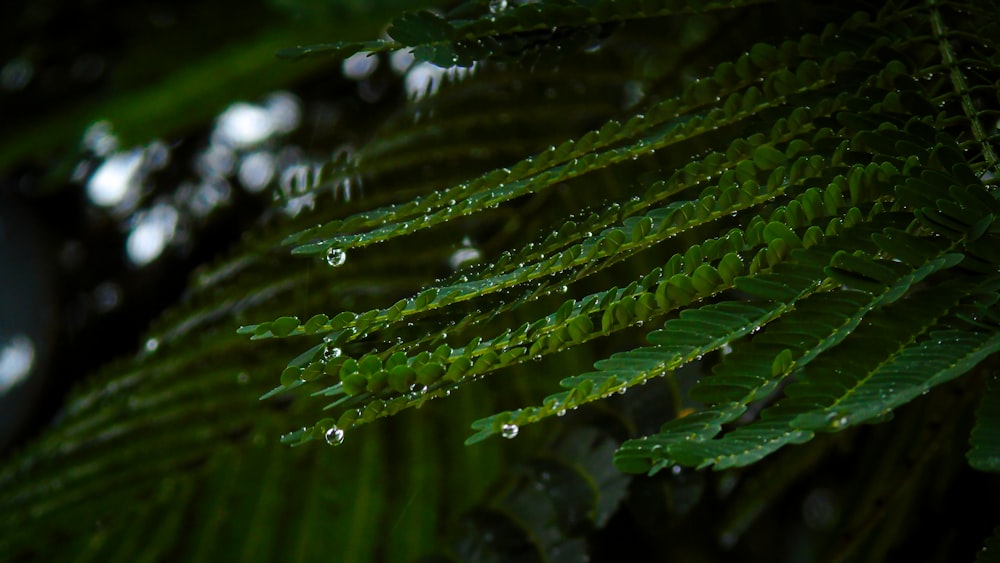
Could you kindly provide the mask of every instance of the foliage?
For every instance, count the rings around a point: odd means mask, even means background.
[[[183,302],[153,326],[146,351],[109,367],[72,396],[60,421],[0,470],[5,532],[0,553],[49,559],[321,559],[410,559],[442,548],[436,537],[454,514],[470,508],[449,551],[456,560],[578,560],[588,552],[627,550],[613,537],[599,541],[615,514],[632,513],[632,528],[667,519],[679,530],[722,501],[726,509],[700,531],[707,547],[666,546],[657,534],[644,545],[664,555],[711,558],[722,545],[746,556],[883,559],[920,527],[906,516],[924,488],[939,489],[957,473],[954,440],[972,440],[967,462],[980,471],[998,471],[996,353],[1000,344],[1000,205],[997,201],[998,9],[988,2],[896,2],[820,8],[788,2],[559,1],[466,3],[448,13],[416,12],[397,17],[382,40],[294,48],[291,57],[411,49],[421,60],[473,69],[408,102],[353,154],[330,161],[293,195],[315,198],[315,209],[256,228],[231,255],[197,274]],[[846,516],[817,526],[828,533],[796,551],[762,553],[760,515],[838,457],[837,448],[855,448],[857,486],[837,485]],[[280,442],[340,446],[287,449],[270,438],[297,425]],[[970,556],[997,522],[979,522]],[[669,507],[642,493],[651,487],[671,492]],[[970,434],[968,414],[990,380]],[[715,479],[692,469],[739,469]],[[485,490],[501,466],[508,471],[491,493]],[[502,449],[493,435],[517,439]]]

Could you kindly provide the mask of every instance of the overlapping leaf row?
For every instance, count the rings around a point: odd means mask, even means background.
[[[717,154],[710,155],[700,163],[694,163],[685,168],[684,183],[677,182],[675,178],[668,182],[658,182],[646,193],[647,197],[628,203],[624,212],[616,208],[602,218],[591,220],[587,227],[598,227],[609,223],[622,213],[632,214],[695,183],[718,169],[713,167],[737,162],[749,155],[741,154],[756,146],[753,156],[756,163],[766,168],[775,166],[778,159],[785,155],[769,146],[760,146],[761,137],[752,137],[747,141],[741,140],[732,144],[725,158]],[[506,260],[502,257],[493,270],[483,273],[483,277],[494,272],[504,271],[535,259],[540,255],[551,254],[580,236],[579,230],[565,228],[559,230],[560,236],[539,246],[528,247],[514,260]],[[343,222],[334,222],[322,229],[334,228],[348,230],[376,221],[387,220],[405,214],[418,212],[410,208],[418,207],[422,211],[427,209],[428,201],[420,200],[401,208],[382,209],[375,212],[357,215]],[[771,132],[773,142],[781,142],[789,137],[781,131],[787,128],[794,134],[795,128],[801,128],[809,115],[799,108],[788,120],[780,119]],[[335,330],[337,325],[317,322],[312,323],[308,332],[305,326],[292,325],[291,334],[297,334],[322,330]],[[532,166],[532,159],[527,159],[509,172],[492,173],[484,178],[493,180],[488,184],[497,185],[496,176],[521,176],[520,168]],[[256,338],[272,336],[269,323],[245,327],[244,332],[253,332]],[[752,162],[743,162],[736,170],[738,181],[753,177],[754,167]],[[761,111],[757,101],[759,93],[755,88],[751,88],[742,99],[752,109]],[[319,252],[332,248],[328,242],[314,243],[311,247],[297,247],[301,251]],[[389,237],[407,233],[405,229],[383,227],[377,240],[383,240],[387,230],[396,230]],[[835,101],[832,107],[821,102],[817,114],[822,115],[836,109],[840,103]],[[789,146],[786,151],[793,156],[808,146],[798,142]],[[353,235],[350,244],[355,245],[365,242],[365,235]],[[732,103],[738,97],[730,96],[726,106],[735,106],[740,102]],[[315,233],[308,231],[295,236],[293,240]],[[643,141],[636,145],[641,152],[648,144]],[[445,199],[444,195],[431,195],[435,201]],[[280,328],[286,331],[289,320],[284,320]],[[532,183],[521,183],[529,188],[537,183],[537,179]],[[491,206],[498,203],[490,199]],[[733,177],[724,174],[724,179]],[[544,181],[542,185],[552,185]],[[409,307],[403,310],[413,310]]]
[[[388,387],[398,393],[405,393],[409,386],[421,389],[443,377],[445,381],[455,381],[469,370],[478,373],[485,369],[491,370],[521,360],[522,356],[533,357],[541,353],[565,349],[565,345],[547,348],[536,344],[526,350],[520,344],[532,328],[544,337],[541,324],[536,323],[520,332],[515,332],[513,341],[505,337],[462,348],[459,353],[450,353],[447,347],[435,349],[435,357],[428,351],[409,358],[399,352],[392,354],[396,358],[387,369],[380,365],[381,359],[360,358],[365,364],[358,364],[357,370],[350,359],[344,358],[332,363],[313,362],[309,364],[324,348],[320,344],[291,364],[284,374],[282,386],[275,391],[296,387],[325,373],[350,377],[354,381],[328,388],[322,393],[334,395],[346,392],[350,395],[364,397],[364,393],[379,392]],[[622,229],[611,229],[602,234],[597,241],[589,240],[577,246],[588,252],[575,254],[571,247],[540,265],[522,266],[506,274],[506,278],[493,278],[477,287],[473,284],[471,292],[467,283],[448,288],[428,290],[407,303],[401,301],[388,311],[366,313],[367,318],[345,313],[328,325],[324,316],[316,316],[300,328],[294,319],[281,319],[279,329],[283,334],[318,332],[330,328],[337,330],[349,328],[330,339],[335,343],[346,333],[348,340],[352,335],[369,333],[382,318],[390,321],[425,310],[428,306],[443,305],[464,299],[478,297],[498,287],[522,283],[533,276],[537,278],[550,275],[555,267],[562,262],[567,266],[589,264],[594,257],[614,256],[617,260],[627,255],[629,243],[642,240],[644,231],[660,232],[668,223],[662,220],[656,222],[658,229],[652,229],[654,216],[657,220],[664,209],[658,209],[644,218],[630,217],[626,223],[636,240],[627,242]],[[760,144],[763,139],[757,138],[735,143],[726,154],[739,165],[724,173],[720,183],[723,188],[731,182],[735,186],[742,180],[744,193],[735,188],[723,191],[719,198],[727,214],[742,208],[731,204],[740,200],[739,194],[753,198],[754,184],[752,179],[757,173],[755,163],[765,170],[773,169],[786,155],[769,144]],[[808,213],[802,214],[803,205],[796,198],[788,211],[793,223],[802,227],[811,214],[813,218],[823,215],[815,212],[819,204],[835,213],[842,199],[837,188],[827,188],[825,195],[816,190],[807,190],[801,197],[806,198]],[[676,223],[680,217],[688,228],[706,219],[714,219],[711,208],[716,207],[717,188],[705,192],[700,210],[697,203],[673,203],[673,218],[667,217]],[[371,409],[348,411],[336,422],[341,425],[353,425],[357,419],[366,420],[396,412],[404,399],[412,406],[427,399],[426,393],[417,397],[410,394],[409,398],[399,397],[390,401],[391,407],[387,407],[381,400],[377,400]],[[567,311],[564,306],[564,317],[555,319],[556,323],[568,323],[562,329],[565,342],[571,345],[587,340],[595,322],[579,312]],[[709,155],[705,163],[688,167],[666,183],[676,182],[678,178],[687,179],[692,185],[701,180],[698,173],[702,170],[707,171],[724,159],[719,155]],[[602,330],[607,331],[608,320],[616,314],[625,318],[634,315],[633,322],[642,320],[653,311],[647,304],[656,299],[651,293],[636,314],[632,307],[619,307],[615,313],[605,314],[602,320]],[[779,141],[784,140],[784,131],[790,120],[794,124],[801,124],[808,114],[803,115],[804,110],[798,109],[789,121],[781,120],[772,128],[772,137]],[[797,183],[804,170],[821,166],[822,162],[801,158],[796,160],[787,175]],[[290,440],[318,438],[323,429],[334,423],[331,418],[305,432],[289,436]],[[882,73],[876,74],[876,83],[892,83],[894,77],[902,72],[901,67],[889,65]],[[772,190],[779,187],[785,179],[786,173],[783,167],[772,170],[767,186]],[[609,293],[584,303],[589,307],[596,303],[602,312],[608,309],[607,295],[613,296],[612,304],[625,296]],[[273,336],[272,327],[265,324],[250,328],[245,332],[254,331],[260,337]],[[718,291],[719,276],[707,273],[713,268],[706,265],[701,274],[712,281],[706,285]],[[794,156],[795,152],[808,150],[809,144],[799,140],[785,148]],[[755,146],[752,160],[740,160],[740,150]],[[832,106],[820,106],[820,115],[832,112],[842,102],[834,102]],[[771,249],[771,262],[788,249]],[[449,389],[431,387],[431,396],[447,393]],[[654,201],[658,198],[657,190],[649,189],[649,199]],[[346,399],[334,405],[351,405],[359,401]],[[663,282],[655,276],[647,277],[646,283]],[[726,101],[731,107],[736,105],[734,94]],[[547,285],[552,286],[572,280],[560,279]],[[552,242],[541,246],[546,250],[553,250]],[[754,98],[756,90],[751,88],[746,95]],[[752,263],[750,271],[756,271],[760,264]],[[570,327],[577,333],[575,338],[568,334]],[[501,260],[496,268],[509,267]],[[732,276],[731,266],[726,268],[726,275]],[[830,132],[819,132],[824,138],[830,136]],[[394,371],[398,374],[390,380],[388,374]],[[630,296],[629,303],[636,302],[636,296]],[[434,367],[424,367],[429,359]],[[458,325],[464,326],[470,323],[467,319]],[[807,238],[814,237],[817,231],[813,230]],[[778,194],[764,196],[764,201]],[[618,329],[632,322],[620,323]],[[633,206],[640,209],[643,204],[639,203]],[[499,356],[493,350],[503,351]],[[840,60],[848,62],[841,54]],[[858,188],[857,182],[850,190]],[[556,236],[556,244],[562,244]],[[693,216],[694,222],[686,217]],[[666,311],[658,310],[656,315]],[[757,203],[751,199],[750,205]],[[346,365],[346,370],[340,371]]]
[[[772,159],[777,158],[783,156],[780,152],[776,151],[770,146],[765,146],[763,150],[759,147],[754,156],[757,158],[757,161],[764,161],[766,162],[768,158]],[[301,381],[289,381],[297,374],[301,375],[303,373],[299,369],[302,365],[301,363],[290,366],[293,368],[289,371],[286,371],[286,383],[291,383],[292,387],[301,384]],[[396,388],[401,388],[405,382],[413,380],[413,376],[399,376],[402,378],[397,380]],[[440,373],[435,374],[438,370],[434,369],[433,371],[429,370],[426,374],[423,379],[431,379],[440,376]],[[748,162],[744,162],[743,167],[751,170],[753,169],[752,165]],[[637,224],[640,230],[644,227],[642,222],[633,223],[633,229]],[[329,392],[336,393],[342,390],[342,386],[340,389],[333,389],[326,391]],[[693,174],[690,166],[686,171],[688,175],[692,175],[696,174],[696,172]],[[319,321],[314,322],[312,321],[306,325],[311,325],[315,328]],[[780,176],[772,175],[772,179],[771,183],[773,184],[777,178],[780,178]],[[766,167],[770,166],[774,166],[774,162],[770,162],[764,165],[766,169]],[[355,377],[355,381],[359,384],[361,383],[361,379]],[[791,149],[794,150],[803,150],[806,146],[801,146],[797,149]],[[316,347],[313,352],[316,353],[320,350],[321,347]],[[370,361],[368,366],[376,367],[374,363]],[[398,371],[401,373],[408,373],[402,368]],[[347,389],[350,391],[356,391],[360,390],[356,387],[353,389]],[[368,389],[368,385],[366,381],[364,389]],[[647,228],[651,227],[648,223],[644,226]],[[612,236],[620,236],[620,234],[612,234]],[[419,381],[416,381],[416,383],[420,383],[420,385],[425,385]],[[777,125],[775,128],[777,130],[781,128]],[[429,299],[425,293],[424,299]],[[311,374],[306,374],[315,376],[315,371]],[[802,164],[801,159],[797,164]],[[381,383],[374,384],[377,386],[381,385]],[[495,283],[492,283],[490,285],[494,287]],[[498,344],[495,342],[491,342],[491,344]],[[734,98],[730,97],[730,101]],[[259,326],[257,330],[261,330]],[[303,329],[303,333],[307,330]],[[516,350],[513,354],[517,354]],[[795,215],[794,210],[792,215]],[[614,239],[609,239],[612,240],[614,244]],[[394,369],[398,366],[393,366]],[[629,218],[634,220],[636,218]],[[797,210],[799,208],[793,208]],[[418,296],[419,299],[422,296]],[[399,305],[397,304],[397,310]],[[712,160],[711,158],[707,160]],[[898,73],[898,70],[895,71]],[[516,280],[518,279],[514,278]],[[402,309],[404,311],[406,310]],[[319,317],[321,319],[323,318]]]
[[[983,236],[995,244],[994,224],[999,206],[969,172],[950,175],[920,167],[913,170],[919,174],[897,190],[899,206],[912,209],[920,224],[915,233],[935,232],[945,239],[920,237],[892,227],[860,239],[833,255],[824,273],[851,290],[837,290],[835,300],[823,293],[803,303],[803,318],[769,326],[748,346],[726,357],[713,376],[701,381],[691,395],[715,406],[691,421],[682,419],[667,424],[660,434],[625,443],[615,460],[625,470],[657,470],[674,463],[722,468],[753,463],[784,445],[809,440],[813,431],[840,429],[881,416],[939,384],[963,374],[995,351],[1000,341],[995,322],[974,327],[954,315],[971,307],[977,317],[996,319],[997,255],[975,261]],[[774,390],[779,381],[793,372],[797,378],[783,390],[787,398],[764,410],[759,420],[713,440],[723,423],[735,420],[749,402]],[[965,264],[969,256],[974,273],[992,269],[990,276],[964,276],[933,293],[924,291],[910,298],[910,290],[929,275]],[[764,360],[755,371],[743,369],[754,363],[738,361],[746,353]],[[769,357],[786,367],[767,375],[766,361]],[[829,347],[850,334],[836,349],[836,356],[821,354]],[[821,306],[815,310],[805,304],[818,299]],[[853,307],[857,311],[849,316],[843,306]],[[945,144],[942,151],[954,150]]]
[[[608,246],[608,244],[604,243],[602,248],[595,245],[591,245],[591,248],[596,250],[594,252],[588,251],[582,254],[583,259],[580,263],[585,263],[592,258],[591,254],[597,254],[608,255],[608,250],[614,250],[621,246],[627,246],[633,242],[631,241],[625,241],[621,232],[619,230],[618,235],[622,240],[616,240],[614,233],[604,240],[609,240],[617,246],[610,248],[604,248]],[[539,271],[541,269],[537,267],[529,267],[525,268],[521,268],[520,271],[515,271],[515,274],[523,277],[525,274],[529,275],[533,272]],[[476,347],[480,353],[494,348],[500,343],[492,341],[484,345]],[[418,297],[418,299],[425,299],[428,303],[432,300],[431,294],[425,293]],[[637,237],[642,234],[643,230],[641,226],[637,229],[633,229],[633,231]],[[398,383],[397,388],[408,380],[404,379],[402,383]],[[399,369],[399,373],[406,373],[404,369]],[[515,282],[523,281],[517,278],[514,278]],[[563,254],[564,256],[574,256],[571,254]],[[652,223],[646,225],[647,228],[651,227]],[[370,365],[375,366],[374,362],[370,361]],[[349,367],[354,365],[346,362]],[[654,276],[650,281],[656,281]],[[496,285],[496,282],[491,282],[491,285]],[[418,381],[418,383],[425,384],[427,383]],[[426,377],[433,377],[431,374]],[[433,295],[437,298],[437,293]],[[551,262],[554,264],[555,260]]]
[[[766,269],[786,256],[790,249],[822,241],[823,232],[816,227],[808,228],[803,236],[805,243],[786,225],[755,219],[746,232],[734,230],[729,236],[692,248],[683,256],[677,255],[661,270],[654,271],[641,282],[623,290],[613,290],[592,296],[578,303],[570,301],[553,315],[489,341],[476,341],[458,350],[440,346],[432,355],[426,352],[410,357],[398,352],[387,368],[363,356],[357,366],[350,359],[322,364],[324,371],[330,364],[341,370],[337,373],[341,378],[353,376],[356,387],[346,389],[343,383],[327,388],[323,393],[333,395],[347,392],[356,396],[334,404],[350,405],[368,397],[365,392],[379,392],[381,384],[403,393],[410,385],[422,388],[430,383],[429,393],[409,393],[386,402],[378,399],[363,411],[347,411],[336,423],[348,426],[392,413],[450,391],[450,384],[470,371],[480,374],[545,353],[555,352],[668,311],[731,286],[732,277],[743,270],[743,263],[737,252],[764,246],[751,261],[751,272]],[[802,192],[786,206],[779,207],[775,214],[790,215],[804,228],[809,219],[835,215],[846,200],[843,192],[849,191],[857,198],[870,198],[872,191],[885,190],[888,167],[854,167],[849,177],[840,179],[823,190],[809,188]],[[607,395],[608,389],[598,387],[595,394],[586,389],[566,403],[551,401],[543,413],[532,411],[511,419],[527,422]],[[291,440],[315,438],[334,421],[328,418],[307,432],[289,436]],[[505,423],[503,417],[496,417],[487,433],[498,431]],[[294,366],[292,374],[300,377],[305,373]],[[840,220],[835,220],[829,229],[839,230]],[[771,177],[783,177],[783,171],[777,171]],[[717,268],[707,263],[720,259]]]
[[[877,248],[836,254],[825,274],[855,290],[837,292],[868,303],[858,310],[865,322],[837,348],[837,356],[819,354],[824,348],[823,327],[850,327],[856,325],[861,316],[846,324],[844,314],[828,303],[818,311],[808,310],[808,303],[830,298],[823,293],[804,301],[801,307],[810,313],[783,329],[780,321],[768,326],[760,335],[724,359],[713,376],[700,381],[691,394],[714,407],[666,424],[660,434],[627,442],[615,456],[620,468],[631,471],[658,470],[675,463],[722,468],[753,463],[784,445],[808,441],[815,430],[836,430],[881,417],[937,385],[962,375],[998,350],[996,275],[1000,258],[994,250],[997,242],[995,223],[998,207],[951,140],[912,118],[904,129],[919,138],[905,138],[896,127],[883,125],[854,139],[853,150],[906,161],[906,178],[897,191],[897,207],[911,210],[918,221],[904,231],[891,228],[870,238]],[[784,389],[785,399],[764,410],[758,420],[715,439],[723,424],[737,419],[750,401],[767,395],[789,371],[776,368],[780,364],[796,370],[797,379]],[[877,122],[896,104],[917,115],[934,115],[937,111],[925,102],[919,89],[909,86],[892,103],[874,108],[871,117],[843,114],[840,119],[856,130]],[[957,281],[944,284],[939,292],[919,291],[911,297],[910,290],[923,278],[941,270],[952,270],[961,263]],[[898,278],[904,264],[913,270]],[[969,324],[968,319],[990,319]],[[941,113],[938,122],[949,119]]]
[[[774,160],[783,155],[770,147],[759,148],[763,138],[755,137],[748,140],[739,140],[730,147],[725,159],[718,155],[709,155],[703,162],[690,164],[685,170],[688,177],[683,184],[672,178],[670,183],[660,182],[650,189],[646,198],[627,204],[625,212],[610,213],[585,227],[598,227],[607,225],[623,213],[632,214],[695,183],[718,169],[713,166],[741,161],[754,146],[761,149],[754,155],[758,161],[771,159],[770,166],[775,164]],[[535,159],[527,159],[510,171],[495,172],[473,183],[479,193],[485,190],[480,184],[497,187],[499,177],[520,177],[531,172],[522,172],[526,168],[544,169],[551,153],[566,153],[578,160],[574,155],[586,152],[599,134],[593,132],[576,143],[570,142],[557,149],[553,149]],[[394,207],[356,215],[345,221],[335,221],[321,229],[351,230],[364,226],[397,219],[407,215],[425,213],[431,201],[419,199],[401,208]],[[778,95],[776,99],[761,105],[760,92],[755,88],[750,88],[744,96],[733,95],[726,101],[727,113],[733,112],[744,118],[773,104],[781,104],[785,96]],[[512,264],[529,261],[541,254],[553,252],[581,235],[577,231],[567,228],[560,230],[561,238],[538,247],[531,247],[518,256],[519,260],[501,260],[492,272],[508,270]],[[784,142],[789,136],[781,130],[788,130],[792,133],[803,126],[810,116],[802,111],[792,113],[789,120],[781,120],[771,131],[772,143]],[[634,145],[632,153],[617,153],[619,161],[630,154],[634,156],[649,149],[650,141],[644,140]],[[331,247],[328,241],[309,248],[298,247],[299,252],[321,252]],[[269,336],[267,324],[251,327],[257,337]],[[438,205],[444,205],[441,200],[446,200],[448,192],[427,196]],[[821,116],[837,108],[836,101],[833,106],[821,107],[816,113]],[[306,236],[315,235],[315,229],[294,236],[290,241],[294,242]],[[746,162],[747,172],[740,170],[742,179],[753,174],[753,168]],[[613,122],[601,130],[605,132],[618,130],[619,126]],[[788,148],[792,155],[804,148],[800,145],[793,145]],[[621,135],[613,135],[611,139],[605,139],[604,145],[620,140]],[[630,125],[644,120],[636,117],[623,130],[630,134]],[[689,121],[686,126],[697,132],[704,132],[706,127],[693,127]],[[350,242],[356,245],[365,239],[358,234]],[[678,102],[672,100],[659,106],[676,106]],[[397,229],[395,235],[404,234],[409,231]],[[576,173],[584,173],[597,167],[589,167]],[[677,110],[670,110],[668,115],[675,115]],[[529,188],[539,183],[536,178]],[[546,187],[553,182],[540,182]],[[745,106],[744,110],[737,109],[741,104]],[[468,188],[460,186],[459,192]]]

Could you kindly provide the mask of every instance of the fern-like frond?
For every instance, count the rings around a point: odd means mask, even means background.
[[[964,428],[949,409],[965,400],[939,389],[977,386],[1000,348],[1000,205],[996,188],[998,48],[974,21],[998,13],[987,3],[900,2],[823,12],[831,21],[757,36],[742,54],[709,49],[710,38],[695,39],[698,65],[677,60],[674,39],[649,30],[695,17],[745,15],[764,2],[568,1],[520,2],[496,13],[477,0],[444,15],[423,11],[398,17],[383,40],[292,49],[289,56],[411,50],[439,66],[476,66],[406,104],[354,151],[322,163],[294,195],[312,198],[315,208],[263,223],[230,255],[196,274],[182,303],[154,324],[141,353],[110,366],[73,394],[51,431],[0,466],[0,556],[77,554],[97,560],[219,559],[231,544],[241,560],[310,559],[336,551],[343,560],[412,559],[428,551],[448,512],[470,509],[451,553],[460,557],[517,552],[483,539],[490,533],[540,560],[578,560],[589,550],[582,531],[603,528],[640,479],[612,472],[661,473],[650,480],[702,474],[682,467],[726,469],[791,459],[777,474],[794,479],[832,452],[831,440],[900,414],[913,424],[885,427],[895,453],[855,492],[861,506],[889,506],[898,479],[915,488],[932,452],[921,443]],[[720,528],[726,537],[741,538],[764,506],[789,491],[778,483],[756,490],[740,489]],[[996,382],[991,380],[973,431],[969,460],[976,469],[996,470]],[[503,455],[493,435],[550,446],[549,456],[532,456],[483,501]],[[843,553],[853,553],[882,521],[890,532],[904,518],[881,509],[843,521]],[[617,421],[600,429],[566,422],[583,405]],[[559,440],[540,439],[525,428],[541,421],[569,427]],[[873,558],[887,554],[896,534],[873,539]],[[947,424],[923,416],[925,404],[946,406]],[[446,508],[439,500],[449,486],[469,492]],[[279,448],[274,437],[287,444],[329,443],[338,449]],[[247,514],[247,536],[227,513]],[[731,22],[710,32],[749,31]],[[238,488],[249,481],[268,484],[248,493]],[[51,536],[73,539],[63,546],[47,545]],[[659,382],[669,398],[649,398]],[[79,519],[102,524],[81,533]]]

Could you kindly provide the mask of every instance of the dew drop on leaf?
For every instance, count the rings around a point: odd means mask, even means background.
[[[504,424],[501,429],[501,434],[503,438],[510,439],[516,437],[519,431],[519,427],[515,424]]]
[[[328,444],[333,446],[337,446],[343,443],[344,439],[344,431],[337,426],[333,426],[327,430],[325,434],[325,439]]]
[[[330,248],[326,255],[326,261],[329,266],[334,267],[338,267],[342,265],[346,262],[346,253],[342,249],[336,248]]]

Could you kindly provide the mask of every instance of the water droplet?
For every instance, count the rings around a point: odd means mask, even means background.
[[[330,267],[338,267],[342,265],[346,262],[346,253],[342,249],[336,248],[330,248],[327,253],[326,257],[326,261]]]
[[[556,414],[561,417],[566,415],[566,410],[564,409],[560,409]]]
[[[515,424],[504,424],[501,429],[501,434],[503,438],[510,439],[516,437],[519,431],[519,427]]]
[[[410,386],[410,391],[416,393],[421,394],[427,392],[427,386],[417,383],[415,383]]]
[[[247,372],[239,372],[237,375],[237,379],[238,383],[243,384],[245,384],[249,382],[249,376]]]
[[[344,439],[344,431],[337,426],[333,426],[327,430],[325,434],[325,439],[328,444],[333,446],[337,446],[343,443]]]
[[[682,467],[678,465],[674,465],[671,469],[671,473],[674,475],[680,475],[682,471]]]
[[[150,353],[154,352],[158,349],[159,343],[156,338],[149,338],[145,344],[145,350]]]
[[[339,348],[333,347],[335,348],[326,348],[323,357],[324,361],[329,361],[340,356],[342,352]]]

